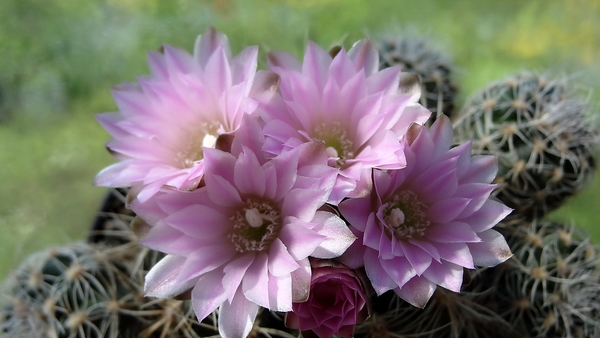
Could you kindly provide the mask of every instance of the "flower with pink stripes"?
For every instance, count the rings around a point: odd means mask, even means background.
[[[367,275],[378,295],[391,289],[403,299],[417,307],[424,307],[438,285],[456,292],[460,291],[464,268],[472,269],[476,266],[494,266],[508,259],[512,254],[503,236],[491,228],[507,215],[512,210],[489,197],[495,185],[491,184],[497,170],[497,159],[491,156],[481,156],[471,157],[471,144],[467,143],[451,149],[453,132],[450,120],[442,115],[429,129],[417,126],[413,127],[402,141],[405,147],[406,168],[386,171],[375,170],[373,174],[374,186],[373,192],[369,197],[345,200],[338,207],[359,238],[348,250],[341,260],[351,267],[364,266]]]
[[[113,93],[119,112],[99,114],[98,120],[114,139],[107,143],[107,149],[120,161],[104,169],[95,178],[95,185],[118,187],[134,187],[139,191],[138,198],[144,202],[153,195],[164,185],[189,191],[196,188],[204,172],[204,147],[212,147],[218,134],[233,132],[238,129],[244,114],[254,112],[257,102],[249,97],[256,70],[258,47],[247,47],[238,56],[232,57],[227,37],[214,29],[210,28],[197,39],[193,56],[175,47],[164,46],[163,52],[149,52],[148,59],[152,76],[138,79],[138,83],[121,85],[114,89]]]
[[[359,197],[369,195],[371,188],[371,172],[372,168],[387,169],[401,169],[405,164],[403,149],[398,140],[406,131],[412,123],[424,123],[431,113],[417,103],[418,96],[399,93],[400,69],[393,67],[378,71],[379,61],[378,53],[370,39],[358,41],[347,53],[343,48],[334,58],[313,42],[309,43],[302,63],[289,53],[279,51],[271,52],[268,59],[270,69],[281,77],[279,91],[261,99],[259,109],[266,124],[264,130],[266,137],[265,150],[273,154],[280,154],[306,142],[321,141],[326,145],[330,166],[341,169],[329,201],[335,205],[345,197]]]

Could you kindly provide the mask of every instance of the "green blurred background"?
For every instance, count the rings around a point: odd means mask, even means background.
[[[244,1],[222,0],[1,0],[0,5],[0,253],[0,279],[28,254],[46,247],[84,239],[107,189],[90,186],[95,173],[114,161],[102,147],[108,136],[94,119],[94,114],[116,109],[110,94],[110,85],[135,80],[137,75],[148,75],[145,53],[167,43],[191,50],[196,37],[211,25],[228,35],[235,54],[248,44],[261,47],[260,68],[265,68],[264,56],[270,49],[283,49],[300,56],[309,39],[326,48],[339,44],[350,47],[353,42],[366,36],[376,37],[386,33],[416,32],[429,37],[432,47],[451,56],[456,66],[455,78],[462,88],[456,104],[460,106],[469,95],[489,82],[524,69],[568,75],[575,91],[588,98],[594,111],[598,111],[600,98],[600,1],[596,0],[520,0],[402,1],[380,0],[262,0]],[[587,229],[596,243],[600,242],[600,233],[595,216],[600,182],[597,178],[588,188],[553,215]]]

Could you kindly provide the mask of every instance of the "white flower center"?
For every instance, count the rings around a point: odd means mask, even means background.
[[[418,238],[424,236],[427,228],[431,223],[427,218],[427,212],[428,206],[419,200],[418,196],[414,192],[407,190],[396,192],[383,206],[384,225],[396,239],[401,240],[413,238]]]
[[[266,201],[247,199],[246,205],[241,208],[230,217],[233,222],[233,230],[228,236],[238,252],[243,253],[253,251],[263,251],[269,248],[271,243],[278,237],[282,224],[279,210],[271,203]]]
[[[199,161],[203,159],[203,152],[202,147],[213,147],[217,138],[218,130],[220,126],[218,122],[208,123],[204,122],[198,127],[192,130],[181,131],[182,140],[176,147],[175,160],[179,168],[191,168]]]
[[[202,144],[203,147],[212,147],[214,146],[217,139],[218,138],[214,135],[210,134],[206,134],[203,139]]]
[[[246,209],[245,211],[245,215],[246,221],[250,227],[255,228],[261,227],[263,224],[263,219],[262,215],[258,209],[254,208],[250,209]]]
[[[405,216],[403,212],[398,208],[393,208],[390,213],[385,219],[386,223],[393,228],[397,228],[404,224],[405,220]]]
[[[347,160],[354,158],[353,143],[349,137],[347,132],[340,122],[324,122],[318,125],[317,125],[313,132],[312,139],[319,140],[325,142],[327,154],[330,158],[336,159],[336,164],[338,168],[344,166]]]

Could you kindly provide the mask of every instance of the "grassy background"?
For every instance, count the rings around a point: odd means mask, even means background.
[[[0,279],[28,254],[46,247],[84,239],[106,189],[90,186],[95,173],[113,161],[102,145],[109,138],[94,119],[94,113],[116,110],[110,94],[110,86],[149,73],[144,54],[166,43],[191,50],[196,36],[212,25],[227,34],[236,53],[249,44],[261,46],[261,61],[270,49],[283,49],[300,56],[309,39],[327,48],[340,43],[349,48],[353,42],[366,36],[377,37],[384,33],[410,31],[428,36],[434,48],[449,54],[456,64],[456,79],[461,87],[458,105],[472,92],[515,71],[526,69],[569,75],[576,91],[589,98],[596,112],[600,98],[600,0],[569,0],[559,1],[537,0],[400,1],[378,0],[261,0],[246,1],[209,0],[1,0],[0,5],[0,253]],[[588,188],[553,215],[589,229],[595,242],[600,242],[600,229],[596,226],[595,209],[599,200],[600,181],[596,179]]]

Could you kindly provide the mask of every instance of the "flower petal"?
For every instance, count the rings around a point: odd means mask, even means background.
[[[463,267],[450,263],[439,263],[434,261],[429,268],[424,272],[423,276],[432,282],[445,288],[455,292],[460,292],[462,284],[463,278]]]
[[[296,270],[291,273],[292,291],[292,296],[293,302],[303,302],[307,300],[309,296],[309,292],[311,279],[311,267],[308,258],[298,261],[300,268]]]
[[[343,220],[333,213],[321,211],[317,211],[315,217],[311,222],[318,225],[312,230],[326,237],[310,256],[323,259],[331,259],[341,256],[346,250],[356,239],[354,235]]]
[[[433,294],[436,288],[436,284],[432,283],[427,279],[423,277],[414,277],[400,288],[393,289],[398,296],[412,305],[419,308],[424,308],[427,303]]]
[[[386,270],[382,266],[382,261],[378,257],[377,250],[367,249],[365,252],[364,260],[365,262],[365,270],[368,277],[374,289],[379,296],[389,290],[396,289],[398,285],[395,280],[390,277]],[[395,270],[393,273],[397,273]]]
[[[491,267],[503,262],[511,257],[512,253],[506,241],[502,235],[496,231],[491,229],[477,234],[482,239],[482,243],[469,243],[468,245],[472,255],[473,255],[475,265],[487,267]]]
[[[269,252],[269,261],[268,263],[269,273],[274,276],[283,276],[288,275],[300,267],[298,263],[289,253],[286,246],[283,244],[279,238],[276,238],[271,245]]]
[[[238,338],[247,337],[252,328],[260,306],[248,300],[244,295],[240,287],[235,294],[231,302],[225,302],[220,306],[218,321],[219,332],[223,338]]]
[[[256,257],[248,269],[242,283],[242,288],[244,296],[249,300],[263,307],[269,308],[269,289],[264,287],[268,284],[269,279],[268,266],[268,257],[266,253],[262,252],[256,255]]]
[[[196,315],[200,321],[205,318],[222,304],[230,297],[229,292],[224,288],[222,283],[223,277],[223,271],[215,270],[200,277],[197,281],[195,286],[192,290],[191,297],[192,304]],[[211,287],[207,289],[206,285],[210,285]]]
[[[146,296],[161,298],[167,298],[174,297],[193,287],[196,283],[197,279],[190,279],[181,281],[177,278],[181,271],[185,261],[185,257],[171,255],[167,255],[152,267],[145,277],[145,282],[144,291]]]

